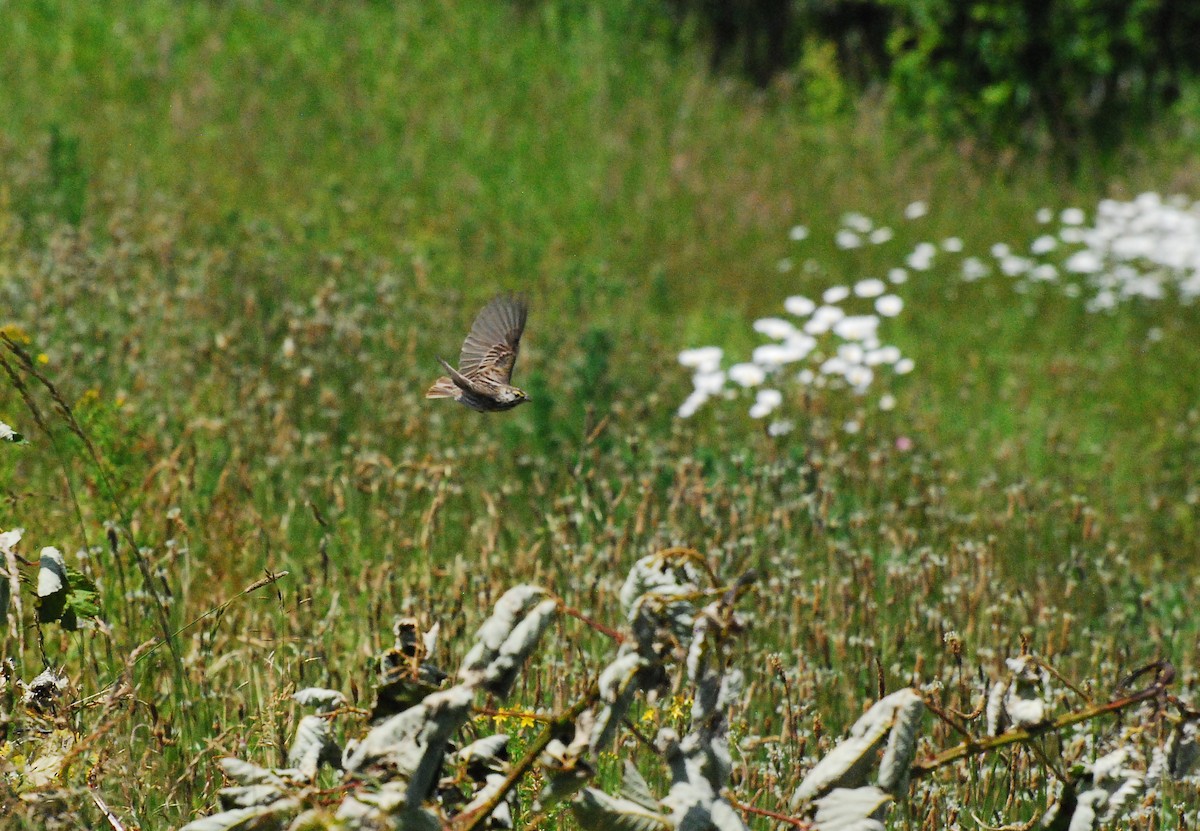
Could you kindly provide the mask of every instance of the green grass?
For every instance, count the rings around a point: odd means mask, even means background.
[[[919,369],[896,385],[900,406],[850,437],[835,429],[854,406],[835,394],[815,399],[797,434],[772,442],[736,406],[712,407],[690,422],[673,418],[689,381],[674,355],[702,342],[748,352],[754,316],[778,312],[783,297],[879,273],[913,242],[959,234],[972,252],[1033,238],[1038,207],[1092,206],[1100,196],[1200,184],[1183,142],[1166,135],[1068,181],[1046,162],[983,164],[966,152],[908,136],[875,111],[818,119],[779,91],[760,95],[704,72],[704,55],[662,36],[668,21],[618,0],[607,3],[90,4],[8,3],[0,27],[0,324],[21,335],[98,449],[117,489],[111,494],[39,383],[24,376],[50,430],[42,432],[10,382],[0,386],[0,418],[31,438],[28,447],[0,446],[0,530],[24,527],[23,557],[54,544],[100,584],[106,628],[25,630],[24,653],[9,632],[0,650],[27,681],[49,663],[65,668],[77,698],[101,692],[159,627],[125,540],[111,553],[104,522],[127,527],[165,594],[172,627],[184,627],[269,570],[290,573],[175,637],[182,673],[162,647],[131,668],[123,696],[68,715],[85,742],[56,802],[0,801],[35,828],[50,814],[95,828],[102,822],[84,791],[86,773],[129,825],[173,828],[215,803],[217,757],[233,753],[277,764],[297,713],[286,695],[302,685],[329,685],[370,706],[370,656],[391,642],[391,619],[403,613],[442,623],[443,666],[453,666],[492,601],[520,580],[544,585],[603,622],[620,624],[615,591],[635,558],[674,543],[697,547],[726,579],[751,566],[763,575],[741,661],[754,681],[737,732],[775,739],[748,753],[738,798],[778,809],[817,754],[879,692],[920,678],[944,680],[948,705],[971,711],[975,667],[995,674],[1024,638],[1067,676],[1093,683],[1102,699],[1124,672],[1161,655],[1176,662],[1184,688],[1196,686],[1198,630],[1187,600],[1197,589],[1198,318],[1172,301],[1090,316],[1068,297],[1013,294],[1001,278],[965,285],[943,268],[913,278],[891,337]],[[491,419],[421,398],[483,299],[510,287],[530,293],[534,310],[516,378],[534,393],[535,404]],[[549,633],[512,706],[561,706],[608,655],[604,639],[571,620]],[[891,248],[841,252],[831,242],[839,215],[852,209],[898,228]],[[985,814],[1004,797],[948,777],[939,784]],[[784,724],[782,682],[761,669],[778,654],[797,710]],[[930,816],[903,815],[911,826],[943,827],[949,808],[935,790]],[[824,276],[775,270],[784,255],[822,263]],[[941,639],[952,628],[964,638],[966,682]],[[904,225],[901,210],[919,197],[933,206],[923,225]],[[786,239],[796,221],[813,228],[804,249]],[[1041,790],[1004,820],[1031,816]],[[957,739],[940,724],[930,734],[943,746]]]

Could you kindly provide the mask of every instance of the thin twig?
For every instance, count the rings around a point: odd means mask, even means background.
[[[809,822],[777,812],[741,803],[726,793],[724,797],[732,807],[745,813],[765,817],[788,824],[795,828],[804,829],[811,829],[815,827]]]
[[[971,738],[928,759],[913,763],[912,772],[914,776],[923,776],[966,757],[981,754],[1014,744],[1025,743],[1044,733],[1058,731],[1075,724],[1091,720],[1102,715],[1116,712],[1155,698],[1163,693],[1166,683],[1173,679],[1174,669],[1167,662],[1141,669],[1127,680],[1131,680],[1153,669],[1158,671],[1159,676],[1151,685],[1129,696],[1102,704],[1092,705],[1081,710],[1065,714],[1044,724],[1033,728],[1012,730],[999,736],[980,739]]]
[[[973,735],[965,726],[960,724],[947,712],[941,708],[929,699],[925,699],[924,704],[933,714],[957,732],[961,734],[969,741],[974,739]]]
[[[1065,686],[1081,698],[1085,702],[1091,703],[1093,699],[1064,676],[1055,668],[1047,662],[1035,657],[1035,662],[1042,668],[1051,674]]]
[[[575,618],[581,621],[590,627],[612,639],[615,643],[620,644],[627,639],[622,633],[586,615],[568,604],[560,598],[555,598],[558,604],[558,610],[562,613]]]
[[[126,831],[125,827],[120,820],[100,795],[96,788],[89,786],[88,791],[93,801],[104,816],[114,831]]]

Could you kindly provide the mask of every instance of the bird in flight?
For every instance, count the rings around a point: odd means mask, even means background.
[[[426,398],[451,398],[476,411],[489,412],[509,410],[529,400],[525,392],[509,383],[519,350],[519,342],[526,323],[528,307],[524,298],[511,294],[496,296],[478,313],[462,347],[457,371],[442,358],[438,360],[449,375],[439,377],[426,393]]]

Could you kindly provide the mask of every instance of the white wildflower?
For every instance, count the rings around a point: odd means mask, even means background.
[[[733,381],[743,387],[749,387],[756,386],[764,382],[766,378],[766,371],[755,363],[744,362],[733,365],[728,371],[728,377]]]
[[[876,278],[867,278],[856,283],[853,289],[855,295],[861,298],[869,298],[876,297],[882,294],[886,291],[886,286],[884,282]]]
[[[858,248],[862,246],[862,240],[859,235],[848,229],[843,228],[837,231],[835,237],[835,243],[840,248],[846,250]]]
[[[709,371],[718,368],[723,357],[723,350],[719,347],[711,346],[683,350],[678,356],[679,363],[683,366],[704,371]]]
[[[902,299],[896,295],[889,294],[876,299],[875,304],[876,311],[881,315],[885,317],[894,317],[900,314],[903,309],[904,304]]]
[[[816,308],[816,304],[810,299],[804,296],[799,295],[795,295],[787,298],[784,302],[784,307],[786,311],[793,315],[800,317],[805,317],[812,313]]]

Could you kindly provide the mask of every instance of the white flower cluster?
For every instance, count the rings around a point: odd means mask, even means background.
[[[783,306],[792,318],[772,317],[759,319],[753,324],[755,331],[771,340],[755,348],[749,361],[737,362],[723,370],[724,351],[719,347],[711,346],[683,350],[678,357],[680,364],[693,370],[693,391],[678,409],[678,416],[688,418],[710,399],[717,396],[734,397],[738,388],[757,388],[749,414],[756,419],[766,418],[783,404],[784,394],[773,386],[763,387],[768,381],[778,384],[798,383],[804,386],[823,387],[831,383],[844,385],[858,393],[865,393],[883,366],[900,375],[911,371],[914,365],[896,346],[884,344],[877,333],[882,319],[899,315],[905,306],[901,297],[887,292],[886,282],[870,277],[851,286],[833,286],[823,293],[820,303],[800,294],[786,299]],[[849,314],[840,304],[846,301],[871,304],[874,313]],[[789,432],[791,424],[782,421],[771,425],[772,435]]]
[[[1188,203],[1186,199],[1175,197],[1164,201],[1158,193],[1143,193],[1130,202],[1104,200],[1099,203],[1093,228],[1065,226],[1059,234],[1066,242],[1077,242],[1083,246],[1068,258],[1064,266],[1069,271],[1090,275],[1089,281],[1097,291],[1089,302],[1089,310],[1100,311],[1130,298],[1162,299],[1173,286],[1182,302],[1191,302],[1200,296],[1200,202]]]
[[[1200,202],[1145,192],[1131,201],[1101,200],[1090,227],[1086,211],[1072,206],[1057,213],[1045,207],[1036,212],[1037,222],[1046,227],[1058,220],[1058,231],[1042,230],[1027,247],[997,241],[985,255],[964,254],[965,242],[957,236],[916,243],[884,279],[868,278],[851,285],[836,285],[826,289],[818,300],[799,295],[786,298],[783,305],[790,318],[770,317],[755,321],[754,330],[771,341],[755,348],[750,359],[725,367],[723,350],[715,345],[681,351],[678,362],[693,371],[693,390],[677,411],[686,419],[713,397],[736,398],[738,388],[756,388],[749,415],[764,419],[784,405],[782,386],[797,382],[803,386],[843,385],[861,395],[870,387],[881,367],[889,366],[896,375],[912,371],[913,362],[879,339],[880,322],[903,313],[904,301],[890,290],[907,282],[912,272],[928,272],[946,255],[955,256],[963,281],[976,281],[997,272],[1013,279],[1015,291],[1026,292],[1036,283],[1058,284],[1069,297],[1087,293],[1087,309],[1094,312],[1109,309],[1130,298],[1162,299],[1172,289],[1183,303],[1200,298]],[[864,214],[853,212],[843,215],[833,243],[842,251],[889,243],[895,236],[891,228],[877,225]],[[924,201],[911,203],[903,212],[906,220],[919,220],[928,213],[928,205]],[[796,224],[787,235],[795,243],[810,237],[809,228]],[[791,430],[790,421],[777,421],[768,428],[775,436]],[[895,398],[885,394],[880,401],[883,410],[894,406]],[[841,306],[847,302],[869,308],[852,313]],[[793,269],[791,257],[779,262],[781,273]]]
[[[677,356],[680,364],[693,370],[693,390],[676,412],[682,418],[692,417],[711,397],[736,398],[738,389],[757,388],[748,414],[755,419],[767,418],[784,404],[784,393],[775,387],[796,383],[817,388],[840,385],[863,395],[885,366],[897,375],[912,371],[914,361],[903,356],[898,347],[881,342],[878,331],[882,320],[902,314],[905,301],[889,289],[907,282],[908,270],[897,267],[889,270],[887,280],[871,277],[850,285],[835,285],[824,290],[818,301],[800,294],[786,298],[782,306],[791,318],[769,317],[754,321],[753,329],[771,340],[755,348],[749,360],[735,363],[723,370],[724,350],[715,346],[686,349]],[[888,243],[896,236],[891,228],[877,225],[861,212],[844,213],[833,242],[844,250]],[[919,219],[928,211],[925,202],[914,202],[905,209],[906,219]],[[789,420],[777,420],[767,427],[771,435],[784,435],[794,427]],[[796,224],[788,233],[793,242],[805,241],[810,235],[808,227]],[[893,409],[896,399],[886,393],[880,400],[881,409]],[[953,239],[944,242],[946,250],[961,250],[961,240]],[[779,263],[780,272],[792,270],[792,259],[786,258]],[[919,252],[919,257],[927,257],[931,263],[936,249]],[[858,308],[842,308],[847,302]]]
[[[1025,255],[1006,243],[997,243],[989,250],[996,270],[1016,280],[1014,289],[1026,293],[1034,283],[1055,283],[1069,296],[1086,295],[1086,310],[1093,312],[1107,311],[1132,298],[1159,300],[1174,292],[1180,301],[1188,304],[1200,296],[1200,204],[1179,196],[1167,198],[1149,191],[1129,201],[1102,199],[1096,208],[1094,221],[1090,226],[1084,209],[1069,206],[1057,214],[1059,227],[1055,233],[1043,232],[1032,240]],[[993,269],[983,257],[969,256],[962,259],[962,278],[969,282],[991,275]],[[1056,214],[1050,208],[1039,209],[1036,219],[1045,226],[1054,222]]]

